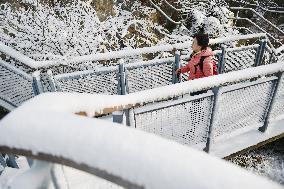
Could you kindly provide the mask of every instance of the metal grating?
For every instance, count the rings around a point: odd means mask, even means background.
[[[60,79],[56,79],[56,77],[61,75],[57,75],[55,78],[55,82],[58,87],[60,91],[69,92],[90,93],[111,94],[118,94],[118,69],[113,71],[105,73],[99,73],[99,72],[95,74],[94,73],[85,75],[78,75],[78,77],[73,77],[68,78],[68,77]]]
[[[240,88],[235,90],[225,92],[221,94],[220,99],[216,120],[213,131],[215,138],[232,134],[235,132],[241,132],[241,130],[244,130],[262,126],[263,124],[267,109],[271,99],[271,94],[274,80],[261,83]]]
[[[227,73],[227,72],[240,70],[251,67],[252,67],[255,65],[257,48],[256,46],[251,46],[253,47],[248,47],[240,49],[235,49],[227,50],[226,53],[224,60],[223,67],[223,73]]]
[[[29,76],[23,76],[20,72],[22,71],[17,72],[17,68],[12,69],[11,70],[12,66],[5,66],[5,63],[1,62],[0,67],[0,98],[14,105],[14,106],[18,106],[22,104],[25,101],[35,96],[34,95],[32,84],[32,77],[28,75]]]
[[[173,70],[173,62],[165,62],[161,64],[153,64],[145,65],[137,67],[126,67],[126,79],[127,89],[128,93],[131,93],[140,91],[168,85],[172,84]]]
[[[179,100],[173,102],[173,104],[164,106],[165,103],[155,104],[155,108],[151,108],[147,111],[142,110],[149,107],[147,106],[133,110],[134,114],[134,126],[139,129],[148,132],[156,134],[166,138],[174,140],[182,144],[191,145],[202,143],[205,143],[207,139],[211,114],[213,96],[208,96],[192,100],[188,100],[183,102],[179,102]]]
[[[275,97],[276,98],[270,114],[271,118],[270,116],[271,119],[276,119],[281,116],[284,116],[284,77],[282,77],[281,82],[280,80],[278,91]]]

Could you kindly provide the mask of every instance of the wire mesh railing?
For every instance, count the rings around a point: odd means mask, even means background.
[[[283,87],[283,72],[279,74],[261,79],[256,78],[251,81],[247,80],[242,82],[238,81],[230,83],[206,90],[201,94],[193,96],[189,94],[174,98],[170,98],[161,102],[157,102],[141,105],[138,107],[134,107],[130,110],[129,119],[130,126],[144,131],[156,134],[169,139],[174,140],[182,144],[187,145],[208,151],[216,141],[223,140],[251,130],[258,130],[263,132],[267,129],[268,123],[283,118]]]
[[[33,82],[33,77],[19,69],[15,67],[4,61],[0,60],[0,103],[1,105],[9,110],[13,109],[18,106],[25,101],[35,96],[35,93],[33,89],[34,81]]]

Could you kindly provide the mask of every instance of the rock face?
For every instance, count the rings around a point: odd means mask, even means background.
[[[109,16],[113,16],[115,15],[114,8],[115,3],[114,0],[92,0],[90,4],[94,6],[100,21],[105,21]]]

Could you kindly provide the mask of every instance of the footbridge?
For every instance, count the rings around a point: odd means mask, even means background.
[[[284,119],[284,64],[281,51],[273,48],[266,34],[261,33],[228,37],[210,40],[210,44],[216,44],[221,47],[215,50],[218,61],[219,75],[186,82],[187,75],[175,76],[175,70],[188,61],[189,54],[181,54],[186,48],[190,54],[191,43],[184,43],[146,48],[129,51],[122,51],[75,57],[53,61],[35,61],[0,43],[0,50],[2,54],[0,64],[0,105],[12,112],[4,120],[6,124],[22,124],[27,126],[31,123],[48,125],[54,123],[53,118],[45,119],[44,114],[56,116],[60,112],[67,116],[77,114],[83,116],[77,119],[77,125],[89,119],[84,116],[93,117],[119,123],[115,125],[128,127],[157,135],[161,137],[208,153],[223,158],[240,151],[276,138],[283,137],[284,131],[283,123]],[[24,155],[46,160],[49,155],[35,156],[25,147],[26,141],[20,145],[16,146],[8,140],[4,139],[0,141],[0,152]],[[174,55],[169,57],[138,62],[133,57],[148,53],[169,52],[174,51]],[[62,162],[75,167],[81,167],[64,160],[60,161],[60,154],[54,162]],[[12,130],[5,130],[6,126],[2,128],[0,123],[0,133],[13,134]],[[199,91],[207,91],[203,94],[192,96],[190,94]],[[101,172],[96,174],[114,180]],[[6,158],[3,162],[13,162],[12,158]],[[118,181],[121,185],[129,187],[128,183]],[[248,43],[244,46],[235,46],[244,42]],[[21,144],[21,136],[15,139]],[[28,135],[25,135],[23,141],[28,140]],[[89,170],[84,164],[82,170]],[[102,61],[107,65],[102,67]],[[59,128],[58,133],[63,133]]]

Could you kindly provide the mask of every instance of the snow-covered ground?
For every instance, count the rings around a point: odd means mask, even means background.
[[[233,157],[228,160],[242,167],[244,167],[248,170],[253,172],[257,174],[265,176],[283,185],[284,185],[284,138],[278,140],[257,149],[249,151],[234,157]]]

